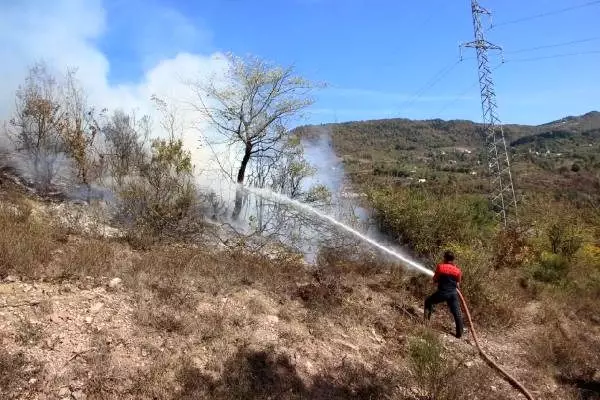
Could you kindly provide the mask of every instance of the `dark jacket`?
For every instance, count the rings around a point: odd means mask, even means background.
[[[445,293],[455,293],[459,282],[461,281],[462,273],[459,267],[454,264],[450,263],[442,263],[437,266],[433,278],[434,282],[438,282],[438,291]]]

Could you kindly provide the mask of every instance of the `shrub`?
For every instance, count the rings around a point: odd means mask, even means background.
[[[529,255],[527,237],[526,239],[525,234],[521,229],[514,227],[507,227],[509,228],[499,230],[494,240],[493,257],[492,264],[497,269],[503,269],[507,268],[512,269],[516,269],[522,266],[526,261]]]
[[[338,279],[331,275],[321,276],[318,270],[315,273],[315,282],[300,286],[297,290],[296,295],[302,300],[306,307],[310,309],[327,313],[341,306],[344,300],[352,290],[352,289],[340,283]]]
[[[418,336],[411,339],[409,343],[409,355],[413,372],[414,372],[417,380],[424,387],[432,389],[434,397],[437,392],[436,385],[440,384],[444,377],[444,373],[443,369],[444,363],[442,356],[443,347],[441,343],[434,333],[425,329]]]
[[[468,398],[491,398],[489,392],[489,383],[492,376],[491,371],[487,368],[466,368],[461,360],[451,359],[449,355],[444,353],[444,346],[432,331],[426,329],[421,331],[410,340],[408,348],[410,365],[419,388],[427,394],[417,398],[441,400],[458,400]],[[503,399],[508,398],[499,393],[495,393],[493,399]]]
[[[580,388],[581,395],[590,394],[587,388],[598,384],[595,378],[597,367],[600,363],[600,340],[581,326],[577,326],[577,322],[568,320],[556,309],[547,308],[540,323],[545,324],[530,342],[531,349],[529,353],[530,360],[538,367],[551,367],[553,373],[561,382]],[[596,398],[583,396],[577,398]]]
[[[448,243],[468,243],[477,238],[488,235],[493,224],[493,216],[489,208],[484,206],[481,198],[476,196],[458,195],[439,196],[431,193],[424,189],[384,190],[375,189],[369,192],[369,198],[377,212],[377,216],[383,231],[393,236],[402,242],[409,245],[419,254],[423,256],[430,256],[438,254]]]
[[[567,278],[570,284],[569,289],[565,294],[567,298],[563,302],[568,305],[578,315],[596,323],[600,323],[600,318],[598,314],[598,306],[600,303],[600,247],[591,243],[587,243],[581,247],[579,251],[575,254],[571,262]]]
[[[577,230],[577,221],[570,221],[564,218],[560,218],[559,220],[554,222],[548,227],[547,234],[551,249],[554,254],[559,254],[567,258],[567,259],[572,257],[582,245],[583,239],[581,235]]]
[[[567,260],[562,256],[558,254],[552,254],[547,252],[543,252],[538,263],[534,268],[532,274],[533,278],[539,281],[547,283],[557,283],[563,280],[567,275],[569,268]]]
[[[182,226],[182,222],[189,216],[196,197],[196,192],[192,180],[193,170],[190,153],[184,150],[182,141],[171,138],[167,140],[156,140],[152,145],[153,154],[149,162],[142,167],[140,176],[129,180],[119,192],[121,218],[130,224],[129,236],[135,238],[149,235],[160,237],[178,232]]]
[[[87,242],[78,244],[72,248],[67,248],[60,263],[56,266],[57,270],[55,273],[57,277],[68,278],[73,278],[89,276],[98,277],[109,275],[115,268],[114,262],[115,262],[114,256],[115,250],[114,243],[103,240],[92,239]]]
[[[32,278],[39,276],[52,257],[52,251],[57,247],[56,240],[56,232],[50,226],[34,220],[29,217],[30,209],[23,206],[3,205],[0,209],[0,224],[2,228],[0,232],[0,279],[11,273]]]
[[[456,372],[443,357],[443,346],[435,334],[428,330],[424,330],[416,337],[412,338],[409,342],[409,357],[412,371],[414,372],[416,380],[422,390],[426,391],[429,398],[443,400],[458,399],[458,393],[454,393],[461,388],[454,387],[450,379]]]
[[[454,251],[457,261],[463,272],[463,279],[461,285],[461,290],[465,297],[472,315],[476,319],[478,324],[488,327],[503,327],[510,326],[515,321],[515,303],[518,299],[518,288],[515,277],[516,272],[505,273],[492,267],[493,253],[481,244],[473,246],[452,244],[447,247]]]

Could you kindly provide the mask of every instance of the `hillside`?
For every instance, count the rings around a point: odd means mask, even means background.
[[[480,360],[470,338],[456,340],[446,311],[440,312],[429,327],[422,324],[421,301],[430,288],[426,280],[370,258],[348,259],[344,252],[322,252],[317,269],[309,268],[292,255],[268,257],[243,249],[220,249],[206,237],[198,244],[158,244],[148,249],[139,249],[118,236],[99,231],[84,233],[73,219],[60,220],[50,211],[58,205],[22,195],[5,179],[0,186],[0,261],[0,396],[4,399],[362,399],[513,399],[518,394]],[[566,399],[576,392],[572,388],[590,383],[576,381],[581,374],[598,373],[591,348],[597,348],[597,326],[563,315],[541,301],[514,300],[510,310],[499,304],[491,316],[474,307],[480,338],[495,360],[526,384],[539,399]],[[554,354],[562,354],[559,379],[547,371],[554,366]],[[64,203],[59,215],[68,216],[73,207]],[[562,334],[573,339],[565,348]],[[558,322],[562,330],[551,329]],[[85,215],[94,215],[91,207]]]
[[[446,307],[441,307],[429,325],[422,322],[422,301],[433,289],[428,278],[413,274],[355,247],[321,248],[315,266],[306,265],[297,253],[258,251],[250,246],[250,237],[227,246],[203,223],[194,226],[194,237],[137,236],[139,228],[103,218],[103,201],[69,203],[64,196],[37,195],[36,188],[8,167],[0,168],[0,355],[0,397],[8,399],[334,399],[404,399],[408,400],[515,399],[519,394],[480,359],[469,334],[457,341]],[[371,169],[371,189],[379,183],[400,182],[369,193],[368,199],[381,217],[382,227],[411,248],[422,260],[434,261],[445,247],[455,250],[466,277],[461,288],[467,298],[482,344],[495,361],[526,385],[537,399],[597,399],[600,392],[598,302],[600,298],[600,251],[597,218],[552,201],[538,202],[530,210],[531,228],[524,234],[498,231],[477,194],[461,192],[440,200],[435,179],[411,191],[410,173],[391,177]],[[385,139],[373,134],[370,146],[362,146],[363,157],[345,154],[349,166],[385,160]],[[425,141],[407,151],[423,174],[431,164]],[[474,124],[456,121],[439,125],[468,141],[459,127]],[[447,145],[448,137],[439,128],[436,135],[446,153],[460,146]],[[336,148],[353,142],[334,127]],[[460,142],[465,164],[477,155]],[[429,171],[433,174],[476,176],[442,169]]]
[[[365,206],[373,209],[379,229],[390,238],[408,247],[422,259],[436,260],[445,249],[450,248],[458,254],[465,278],[461,288],[479,310],[479,324],[489,315],[492,324],[503,329],[506,335],[523,335],[523,328],[511,318],[516,309],[535,307],[539,301],[552,310],[533,323],[545,324],[554,321],[547,331],[530,342],[545,349],[550,359],[546,371],[560,381],[585,382],[576,398],[600,399],[600,374],[562,370],[569,365],[584,366],[586,361],[569,361],[571,350],[559,350],[546,335],[562,332],[559,347],[570,345],[587,347],[583,338],[567,333],[561,320],[568,314],[572,325],[583,336],[596,336],[600,320],[587,312],[597,313],[600,301],[600,113],[592,112],[578,117],[569,117],[538,126],[508,125],[504,127],[511,156],[511,163],[519,210],[517,226],[505,228],[496,220],[487,200],[490,189],[480,125],[467,121],[413,121],[400,119],[356,122],[301,127],[295,131],[307,140],[324,135],[331,135],[333,148],[355,189],[364,193]],[[547,393],[538,398],[551,398]],[[536,368],[529,364],[529,372]]]
[[[334,149],[337,155],[342,157],[346,171],[356,183],[389,182],[404,184],[414,183],[418,179],[426,179],[429,185],[457,184],[465,192],[484,193],[486,185],[483,148],[484,142],[481,125],[470,121],[456,120],[447,121],[439,120],[416,121],[404,119],[386,119],[300,127],[295,131],[307,139],[325,133],[331,135]],[[556,191],[562,195],[567,191],[580,197],[597,196],[600,188],[597,175],[600,169],[600,112],[591,112],[581,116],[565,118],[538,126],[516,125],[505,125],[504,132],[511,152],[516,190],[522,195],[529,191]]]

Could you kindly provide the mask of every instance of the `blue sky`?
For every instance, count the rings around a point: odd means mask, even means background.
[[[105,0],[106,27],[97,44],[110,62],[109,80],[113,84],[141,79],[145,70],[158,61],[181,52],[204,53],[230,51],[239,54],[252,53],[280,64],[294,64],[300,74],[314,80],[327,82],[330,87],[319,92],[308,121],[313,123],[395,117],[419,118],[460,118],[480,120],[475,53],[469,49],[464,56],[469,58],[458,63],[458,43],[472,40],[473,32],[469,1],[417,0],[148,0]],[[488,39],[504,47],[507,62],[495,71],[500,118],[507,123],[539,123],[600,108],[600,53],[525,61],[518,60],[570,53],[600,51],[600,3],[594,5],[523,22],[498,26],[488,32]],[[495,0],[481,3],[494,12],[494,23],[499,23],[583,4],[587,0]],[[521,53],[510,53],[523,49],[574,41],[592,39],[585,42]],[[433,87],[426,86],[440,71],[447,71]],[[501,60],[493,56],[492,62],[495,66]]]

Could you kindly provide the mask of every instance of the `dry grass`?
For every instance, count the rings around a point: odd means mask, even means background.
[[[45,267],[52,259],[52,251],[58,247],[58,233],[48,226],[31,218],[31,208],[26,199],[19,197],[14,197],[10,203],[3,203],[0,209],[0,247],[0,278],[12,274],[28,277],[38,277],[43,276]]]
[[[28,346],[32,346],[38,344],[45,336],[43,323],[38,322],[34,322],[27,318],[23,318],[17,322],[15,329],[17,342],[23,345]]]
[[[160,331],[164,331],[170,333],[177,333],[182,334],[191,332],[191,323],[186,313],[180,312],[169,307],[160,306],[156,303],[151,303],[138,310],[135,315],[136,321],[143,326],[149,327]]]
[[[67,248],[65,252],[57,266],[56,276],[63,278],[80,278],[88,276],[96,277],[109,276],[117,268],[115,257],[115,244],[106,240],[92,239],[88,239],[82,242],[75,243]]]
[[[154,244],[141,251],[132,248],[126,243],[81,236],[70,237],[66,243],[60,230],[38,223],[26,212],[17,213],[0,211],[0,221],[6,228],[0,234],[1,273],[32,277],[69,279],[78,284],[93,278],[90,290],[114,277],[122,278],[124,290],[106,293],[132,302],[134,330],[148,336],[148,343],[135,344],[149,348],[142,364],[124,369],[101,334],[94,335],[89,350],[76,361],[88,399],[115,398],[157,399],[256,399],[378,399],[405,398],[405,388],[420,388],[420,399],[503,398],[501,392],[490,395],[489,382],[492,378],[488,370],[465,368],[455,354],[444,349],[438,336],[418,330],[422,299],[434,289],[429,278],[410,275],[368,256],[354,257],[329,249],[320,255],[318,268],[311,270],[293,257],[271,258],[242,251],[218,251],[182,244]],[[464,263],[468,279],[464,288],[478,324],[486,328],[511,326],[514,321],[514,299],[521,289],[515,284],[514,269],[509,266],[495,270],[472,250],[472,254],[457,252]],[[598,341],[585,335],[569,341],[552,336],[557,329],[547,329],[547,335],[538,340],[540,347],[531,350],[535,368],[551,368],[566,385],[588,384],[600,360],[590,348],[600,348]],[[308,377],[290,354],[303,351],[306,345],[312,350],[334,348],[332,337],[343,333],[361,355],[360,363],[356,358],[342,362],[318,359],[318,366]],[[44,329],[24,318],[16,328],[15,342],[21,346],[33,346],[44,337]],[[273,314],[280,318],[272,325],[273,347],[249,338]],[[3,380],[10,372],[3,365],[26,363],[21,356],[11,356],[0,353],[0,371]],[[53,311],[49,302],[39,307],[39,318]],[[385,354],[385,362],[375,360],[378,345]],[[593,305],[582,305],[582,312],[593,314]],[[177,347],[166,350],[156,337]],[[24,377],[32,376],[20,370]]]
[[[411,368],[416,382],[425,395],[427,399],[444,400],[456,400],[468,398],[489,398],[489,383],[493,375],[491,370],[485,366],[474,369],[467,368],[461,360],[452,357],[452,353],[445,350],[438,337],[431,330],[423,329],[417,331],[409,342],[409,356]],[[496,392],[492,398],[497,399],[508,398]]]
[[[177,392],[176,374],[190,363],[189,359],[183,359],[168,356],[168,355],[161,354],[152,360],[151,364],[144,368],[140,368],[132,374],[131,378],[132,384],[128,391],[135,399],[161,400],[174,399]]]
[[[196,302],[195,296],[185,281],[184,275],[174,274],[163,275],[158,271],[141,271],[138,265],[135,276],[128,280],[136,279],[136,294],[137,306],[134,316],[139,324],[157,330],[171,333],[186,334],[196,330],[197,322],[194,313]],[[146,267],[151,268],[156,265],[150,264]]]
[[[600,397],[600,381],[598,381],[598,367],[600,363],[600,337],[593,334],[594,330],[584,325],[569,319],[558,309],[546,306],[539,322],[543,326],[530,343],[530,348],[528,354],[530,360],[535,367],[545,369],[562,383],[573,386],[579,393],[580,398],[591,399]]]
[[[188,359],[184,359],[177,374],[177,379],[180,391],[175,398],[182,399],[238,399],[242,400],[259,399],[281,399],[285,400],[310,399],[320,400],[329,399],[391,399],[396,389],[393,376],[387,371],[374,372],[360,364],[343,363],[329,368],[316,375],[309,385],[300,377],[291,358],[284,354],[278,353],[271,348],[260,350],[241,348],[231,358],[225,361],[221,377],[216,379],[204,373]]]
[[[292,358],[271,348],[255,349],[242,346],[228,358],[222,358],[217,375],[198,366],[191,356],[183,355],[158,354],[145,366],[133,371],[117,370],[108,347],[97,347],[85,357],[87,374],[85,380],[86,393],[90,399],[114,398],[162,399],[213,399],[217,400],[236,399],[246,400],[255,399],[279,399],[286,400],[313,399],[317,400],[334,399],[344,400],[353,399],[382,399],[399,398],[399,387],[400,375],[386,368],[371,369],[360,363],[343,362],[326,368],[307,381],[301,377]]]
[[[15,213],[5,207],[0,210],[0,224],[3,228],[0,232],[0,277],[12,274],[27,279],[70,279],[88,276],[97,277],[106,276],[119,268],[114,256],[118,244],[107,240],[88,238],[76,238],[71,243],[62,229],[52,225],[47,221],[32,217],[26,212]],[[27,206],[25,199],[18,199],[15,206],[17,210]]]
[[[3,399],[10,399],[17,398],[21,388],[27,385],[31,386],[30,379],[37,379],[42,369],[41,365],[36,362],[32,362],[22,353],[10,353],[0,346],[0,397]],[[33,385],[34,390],[37,385]]]
[[[118,368],[113,359],[111,346],[106,337],[102,332],[94,333],[90,338],[89,349],[82,357],[85,365],[79,367],[77,373],[84,384],[86,394],[88,399],[97,400],[119,397],[122,387],[126,385],[128,373]]]

